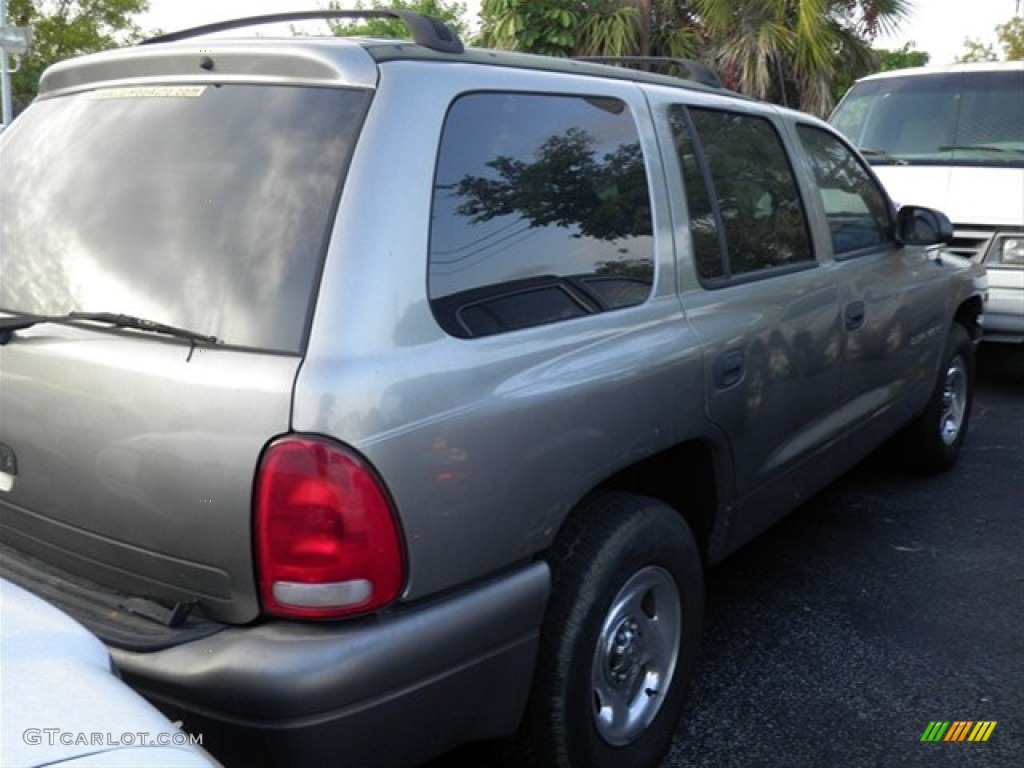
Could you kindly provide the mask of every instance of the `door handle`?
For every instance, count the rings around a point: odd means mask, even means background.
[[[713,377],[714,385],[719,389],[726,389],[733,386],[743,379],[745,368],[745,355],[743,350],[735,349],[723,353],[716,358],[713,365]]]
[[[845,306],[844,319],[845,328],[850,331],[858,329],[864,325],[866,314],[866,309],[863,301],[855,301]]]

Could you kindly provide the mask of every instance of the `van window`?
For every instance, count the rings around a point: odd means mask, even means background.
[[[429,252],[428,285],[432,308],[440,325],[451,335],[464,338],[480,337],[636,305],[648,299],[654,272],[652,220],[648,183],[635,122],[626,104],[617,99],[516,93],[472,93],[455,100],[446,118],[435,177]]]
[[[1005,167],[1024,167],[1024,70],[999,70],[932,73],[865,80],[855,84],[829,121],[860,147],[871,163],[885,164],[894,162]]]

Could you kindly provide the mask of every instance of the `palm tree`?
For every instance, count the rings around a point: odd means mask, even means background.
[[[869,42],[878,32],[892,29],[909,14],[909,0],[693,0],[691,4],[713,42],[717,63],[727,78],[744,93],[824,116],[833,106],[833,85],[839,73],[853,67],[867,70],[872,58]]]

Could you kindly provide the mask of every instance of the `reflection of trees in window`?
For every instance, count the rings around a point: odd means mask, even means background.
[[[803,126],[799,126],[798,130],[801,140],[811,159],[816,181],[821,188],[836,189],[855,194],[862,194],[867,177],[864,171],[856,161],[850,151],[841,144],[820,131]]]
[[[766,120],[743,115],[692,108],[690,115],[703,147],[718,204],[728,249],[730,272],[736,274],[802,262],[812,258],[802,205],[791,168],[776,132]]]
[[[601,261],[596,263],[595,274],[605,276],[617,276],[628,277],[644,281],[649,283],[653,281],[653,261],[648,258],[630,258],[614,261]]]
[[[641,304],[650,296],[654,275],[652,211],[641,145],[634,121],[625,102],[611,98],[504,93],[467,94],[454,103],[446,121],[436,175],[429,263],[428,290],[436,319],[447,332],[461,338],[473,338],[603,313]]]
[[[720,237],[719,225],[712,206],[703,169],[698,161],[683,107],[676,105],[671,108],[670,117],[677,157],[680,165],[689,212],[691,237],[695,261],[700,277],[707,279],[719,278],[725,275],[725,267],[723,250],[724,242]]]
[[[497,179],[467,174],[457,184],[457,194],[467,199],[458,208],[459,213],[473,218],[473,222],[483,222],[502,216],[517,214],[528,221],[531,227],[559,226],[579,229],[572,237],[590,237],[606,241],[652,234],[651,216],[646,177],[639,143],[622,144],[614,151],[599,158],[593,148],[596,142],[583,128],[571,127],[564,134],[550,136],[540,146],[533,162],[502,155],[486,164],[497,173]]]
[[[831,232],[834,252],[840,254],[874,246],[888,240],[889,222],[889,210],[887,201],[876,184],[850,150],[836,138],[819,129],[800,124],[798,134],[810,160]]]

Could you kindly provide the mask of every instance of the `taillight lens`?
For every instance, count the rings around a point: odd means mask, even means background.
[[[402,545],[393,511],[378,477],[364,461],[339,444],[323,438],[308,436],[286,436],[273,441],[264,452],[255,482],[254,507],[254,531],[260,592],[264,610],[284,617],[333,618],[376,609],[395,599],[403,585],[404,571]]]

